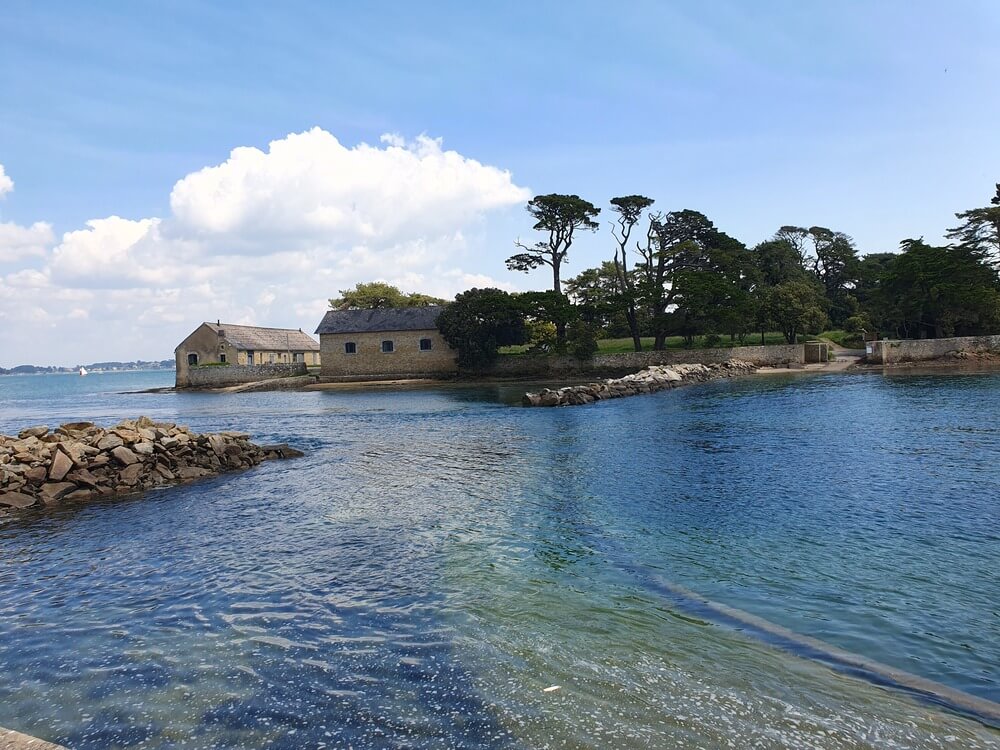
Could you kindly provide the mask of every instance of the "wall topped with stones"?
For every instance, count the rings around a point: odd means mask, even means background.
[[[259,446],[249,441],[249,435],[240,432],[194,433],[184,426],[142,417],[136,420],[125,420],[107,430],[89,422],[67,423],[51,431],[46,425],[23,430],[16,436],[0,436],[0,509],[19,509],[65,502],[86,501],[98,497],[138,492],[155,487],[182,483],[223,472],[250,468],[269,458],[284,458],[303,454],[285,446]]]
[[[930,339],[882,340],[866,343],[866,362],[890,366],[896,363],[926,361],[950,357],[960,359],[965,355],[1000,354],[1000,336],[977,336]]]
[[[179,369],[176,384],[178,388],[210,388],[223,387],[286,377],[308,375],[306,363],[275,363],[277,364],[208,366],[186,368],[186,375],[183,377]]]
[[[758,367],[804,363],[804,344],[702,349],[632,352],[613,354],[599,354],[585,360],[569,356],[501,356],[491,368],[475,375],[503,377],[555,377],[581,375],[618,375],[653,366],[667,366],[683,364],[716,364],[733,360],[747,362]]]

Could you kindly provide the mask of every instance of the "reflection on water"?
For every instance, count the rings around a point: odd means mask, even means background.
[[[703,386],[574,409],[512,409],[522,389],[512,386],[381,392],[129,395],[57,378],[0,379],[0,431],[40,421],[96,418],[105,422],[143,412],[204,429],[245,428],[261,440],[287,440],[307,448],[307,458],[130,499],[72,507],[0,526],[0,723],[78,747],[769,747],[999,747],[996,730],[788,654],[677,606],[635,572],[636,566],[801,633],[988,699],[1000,701],[1000,601],[996,419],[1000,414],[1000,377],[969,376],[759,378]],[[138,388],[154,385],[154,375],[119,376]]]

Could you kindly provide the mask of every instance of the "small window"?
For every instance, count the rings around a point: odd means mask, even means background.
[[[269,362],[270,364],[274,364],[275,362],[275,356],[272,352],[270,355],[269,353]]]
[[[227,359],[226,358],[227,355],[225,353],[221,353],[219,356],[221,364],[222,363],[226,363]]]
[[[432,351],[432,340],[429,338],[422,338],[419,342],[419,347],[420,351]]]
[[[383,340],[381,344],[381,351],[384,353],[392,353],[394,350],[394,342],[391,340]]]
[[[198,363],[198,357],[197,353],[188,353],[188,366],[196,366]]]
[[[346,342],[344,345],[345,354],[357,354],[357,347],[356,342]]]

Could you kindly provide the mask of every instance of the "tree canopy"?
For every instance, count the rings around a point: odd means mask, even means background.
[[[601,209],[576,195],[549,194],[536,196],[527,203],[526,210],[536,220],[533,229],[547,234],[547,238],[530,246],[516,240],[515,245],[524,251],[507,258],[506,264],[509,269],[526,272],[543,265],[551,266],[553,277],[553,291],[561,293],[561,267],[573,242],[577,230],[596,231],[600,226],[595,220]]]
[[[445,340],[458,351],[458,362],[461,367],[475,369],[483,368],[494,361],[499,347],[528,343],[528,335],[523,307],[511,294],[496,288],[474,289],[456,295],[455,300],[446,306],[437,319],[437,326]]]
[[[967,210],[956,214],[956,218],[960,219],[963,223],[948,231],[947,237],[969,247],[984,251],[994,265],[1000,264],[1000,183],[996,183],[996,194],[991,199],[989,206]]]
[[[430,306],[444,304],[445,300],[419,293],[406,294],[402,292],[395,286],[382,282],[359,283],[352,289],[340,290],[340,298],[330,298],[329,302],[331,309],[374,309]]]

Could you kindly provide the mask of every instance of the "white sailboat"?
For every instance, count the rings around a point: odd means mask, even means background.
[[[83,367],[81,366],[79,370],[79,374],[80,376],[84,376],[88,375],[88,371]]]

